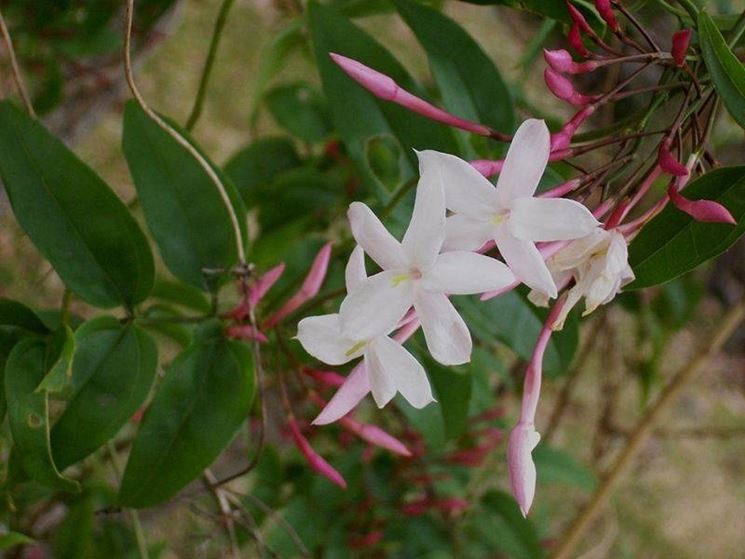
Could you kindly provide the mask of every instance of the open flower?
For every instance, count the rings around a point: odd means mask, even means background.
[[[634,274],[628,263],[628,249],[626,241],[622,233],[616,230],[607,230],[598,228],[586,237],[573,241],[549,259],[548,266],[558,284],[564,283],[574,278],[575,283],[568,293],[566,302],[553,325],[553,330],[561,329],[570,310],[584,297],[585,301],[585,310],[583,316],[588,314],[598,307],[611,301],[622,287],[634,279]],[[545,306],[548,302],[546,297],[534,291],[528,296],[537,305]]]
[[[557,297],[556,285],[534,242],[577,239],[591,233],[599,224],[586,207],[576,201],[559,198],[536,198],[534,194],[547,163],[550,152],[550,135],[544,121],[531,119],[524,122],[516,132],[495,187],[468,163],[452,155],[437,153],[431,157],[436,163],[445,188],[447,207],[455,213],[447,219],[444,250],[476,250],[489,240],[494,240],[501,254],[517,279],[550,297]]]
[[[502,288],[514,282],[514,275],[503,263],[483,255],[464,251],[440,253],[445,236],[445,199],[443,185],[446,178],[437,151],[419,151],[420,175],[412,218],[402,242],[395,239],[366,205],[358,202],[352,203],[348,213],[353,234],[357,243],[384,270],[362,281],[342,302],[340,310],[341,327],[345,337],[363,340],[371,339],[391,331],[413,305],[422,327],[428,348],[434,359],[445,365],[461,364],[470,361],[472,342],[468,328],[448,298],[447,294],[475,294]]]
[[[399,392],[414,407],[421,408],[434,401],[426,374],[420,363],[398,342],[387,336],[395,328],[394,324],[388,332],[369,338],[350,337],[342,330],[339,313],[304,318],[298,325],[298,339],[306,350],[316,358],[330,365],[340,365],[362,356],[370,387],[377,405],[382,408]],[[367,278],[364,263],[364,253],[360,247],[356,247],[350,257],[346,270],[345,278],[348,292],[352,292]]]

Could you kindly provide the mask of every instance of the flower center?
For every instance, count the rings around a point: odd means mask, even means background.
[[[345,352],[345,356],[350,357],[365,346],[367,342],[365,341],[359,341],[353,345],[350,349]]]
[[[418,269],[415,268],[407,272],[396,275],[391,280],[392,287],[397,287],[404,282],[411,280],[415,281],[422,279],[422,272]]]
[[[498,225],[506,221],[510,214],[510,210],[501,210],[496,214],[492,217],[491,222],[494,225]]]

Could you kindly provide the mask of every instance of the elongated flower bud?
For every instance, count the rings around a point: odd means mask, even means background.
[[[582,32],[589,33],[593,33],[592,29],[581,12],[567,0],[566,4],[569,14],[574,23]]]
[[[679,177],[688,175],[689,173],[688,169],[673,156],[669,148],[669,141],[663,141],[660,146],[658,153],[658,162],[661,169],[668,174]]]
[[[266,321],[265,326],[267,329],[271,329],[285,317],[293,312],[308,300],[317,294],[325,278],[327,271],[331,253],[332,243],[327,243],[319,250],[303,283],[298,291],[279,309]]]
[[[544,49],[544,58],[550,67],[557,72],[573,74],[580,74],[590,72],[594,70],[598,67],[598,63],[594,61],[574,62],[569,52],[563,49],[553,50]]]
[[[401,88],[393,79],[353,59],[334,53],[330,53],[331,58],[349,76],[378,98],[393,102],[432,120],[480,135],[495,137],[500,135],[486,126],[457,117],[431,104]]]
[[[551,68],[547,68],[544,72],[544,76],[546,84],[550,91],[558,98],[568,102],[573,105],[580,106],[588,105],[596,100],[596,97],[583,95],[577,92],[570,80],[560,74]]]
[[[567,39],[570,45],[580,56],[584,57],[588,57],[590,54],[589,50],[586,48],[583,42],[579,26],[576,23],[571,26],[569,31],[567,35]]]
[[[594,113],[596,109],[594,105],[591,104],[584,107],[579,111],[568,121],[562,127],[560,131],[551,135],[551,148],[552,152],[563,150],[568,148],[575,134],[581,125]]]
[[[520,422],[511,432],[508,444],[508,468],[511,491],[518,504],[523,516],[527,516],[535,496],[536,480],[537,476],[536,469],[532,456],[532,452],[540,441],[540,436],[531,424],[524,424]]]
[[[408,457],[412,455],[408,448],[399,440],[377,426],[363,423],[349,416],[346,416],[340,419],[340,425],[372,445],[388,450],[393,453],[401,456]]]
[[[621,29],[613,11],[610,0],[595,0],[595,6],[600,16],[607,24],[613,32],[617,32]]]
[[[701,222],[724,223],[734,225],[738,224],[732,215],[726,207],[719,203],[711,200],[690,200],[681,195],[677,190],[673,184],[668,190],[668,195],[673,204],[679,209],[692,217],[697,221]]]
[[[288,420],[288,424],[292,438],[310,466],[314,470],[328,479],[343,489],[347,489],[347,483],[338,471],[334,468],[322,457],[315,451],[307,440],[302,434],[296,421],[292,416]]]
[[[671,54],[676,64],[681,67],[685,64],[685,60],[692,32],[690,29],[683,29],[674,33],[672,40]]]
[[[266,336],[260,331],[256,329],[253,326],[246,324],[234,325],[228,327],[226,331],[228,337],[233,339],[246,340],[256,340],[262,343],[266,343],[268,340]]]
[[[282,262],[262,275],[249,289],[249,294],[248,301],[254,308],[281,276],[285,269],[285,264]]]
[[[481,174],[486,177],[492,176],[500,172],[504,164],[504,158],[499,160],[474,160],[469,162],[471,166],[475,168]]]

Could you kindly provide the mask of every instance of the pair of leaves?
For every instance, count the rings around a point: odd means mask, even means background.
[[[122,506],[142,507],[154,505],[171,497],[210,465],[230,441],[249,413],[255,385],[253,360],[247,345],[225,339],[218,322],[205,324],[196,335],[194,344],[174,360],[152,403],[146,412],[131,451],[120,487],[119,501]]]
[[[714,200],[724,205],[737,221],[737,225],[698,222],[672,205],[668,205],[664,210],[642,229],[630,246],[629,261],[637,279],[626,289],[637,289],[664,283],[689,271],[706,261],[717,256],[726,250],[745,233],[745,166],[716,169],[700,177],[687,186],[684,191],[685,196],[693,200],[702,199]]]
[[[154,266],[151,252],[145,236],[126,208],[104,181],[40,124],[21,112],[8,101],[1,101],[0,106],[0,173],[18,222],[37,247],[53,266],[66,286],[90,304],[105,308],[123,305],[131,308],[148,296],[154,282]]]
[[[210,274],[209,270],[229,270],[238,263],[238,248],[228,209],[214,184],[207,173],[189,151],[151,119],[133,100],[125,106],[124,119],[123,148],[142,205],[148,226],[159,248],[164,263],[178,279],[204,290],[213,290],[218,286],[221,278]],[[225,188],[239,221],[243,244],[246,238],[245,207],[230,180],[220,170],[213,166]],[[187,141],[194,145],[189,136],[172,123],[168,123]]]

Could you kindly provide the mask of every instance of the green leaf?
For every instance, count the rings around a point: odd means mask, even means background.
[[[590,469],[576,461],[572,456],[565,452],[550,447],[545,444],[540,444],[532,453],[537,469],[539,482],[564,483],[574,485],[588,492],[593,490],[597,483],[596,477]]]
[[[517,291],[512,291],[483,302],[471,297],[456,299],[456,305],[466,320],[474,336],[481,341],[488,344],[498,340],[506,345],[522,359],[528,361],[531,356],[542,325],[546,317],[544,310],[536,307]],[[544,358],[544,371],[546,375],[553,376],[561,374],[567,370],[572,361],[578,345],[578,322],[575,314],[570,314],[563,330],[554,333],[549,341]]]
[[[705,199],[717,201],[725,206],[737,221],[737,225],[698,222],[669,203],[663,211],[644,227],[630,245],[629,261],[637,278],[625,289],[637,289],[664,283],[723,253],[745,233],[745,166],[716,169],[696,179],[685,188],[684,195],[692,200]]]
[[[26,545],[35,543],[35,540],[21,533],[15,532],[8,532],[0,535],[0,551],[6,551],[18,545]]]
[[[330,58],[329,53],[336,53],[353,58],[393,78],[400,86],[416,95],[424,97],[420,89],[399,62],[380,44],[333,9],[314,1],[309,4],[309,23],[324,93],[329,105],[336,129],[344,142],[351,157],[358,167],[367,185],[385,201],[391,195],[384,190],[371,174],[366,165],[365,148],[368,138],[390,134],[400,142],[407,164],[403,180],[413,176],[417,168],[415,150],[430,149],[451,153],[459,153],[454,133],[446,127],[415,114],[395,104],[375,98],[344,73]]]
[[[403,155],[400,144],[392,135],[382,135],[369,138],[365,145],[365,164],[374,178],[382,184],[386,191],[393,192],[401,185],[402,171],[401,173],[402,165],[407,165],[403,161]]]
[[[479,523],[483,525],[482,530],[484,535],[509,557],[516,559],[538,559],[544,556],[538,536],[531,522],[522,516],[517,504],[511,496],[501,491],[490,491],[482,498],[482,505],[495,516],[480,519]]]
[[[95,521],[94,497],[88,494],[70,504],[64,519],[54,530],[54,559],[83,559],[91,557],[92,539]]]
[[[182,313],[167,305],[157,304],[149,307],[143,312],[143,318],[152,319],[145,322],[143,325],[146,330],[157,333],[170,339],[179,345],[183,349],[189,346],[193,341],[193,336],[194,324],[182,323],[179,319],[183,317]]]
[[[64,324],[57,332],[51,342],[50,349],[48,353],[55,356],[54,361],[48,372],[39,384],[35,390],[36,393],[46,392],[50,394],[58,394],[63,393],[70,383],[72,374],[72,363],[76,348],[75,339],[72,329],[68,326]]]
[[[565,0],[460,0],[468,3],[482,5],[504,5],[531,12],[540,16],[547,17],[570,25],[572,22],[567,9]],[[597,14],[592,8],[592,4],[587,0],[573,0],[573,4],[581,11],[591,25],[597,29],[601,28],[602,23]]]
[[[7,100],[0,103],[0,173],[19,223],[37,247],[53,266],[66,286],[90,304],[106,308],[122,305],[131,307],[148,297],[154,281],[154,266],[151,252],[145,236],[124,205],[102,180],[74,154],[40,124],[17,109]]]
[[[291,140],[285,137],[264,137],[256,140],[234,155],[225,165],[225,171],[232,179],[247,206],[251,208],[260,203],[263,192],[267,191],[272,180],[284,171],[300,167],[302,162]]]
[[[264,99],[270,112],[277,123],[291,134],[306,142],[313,143],[319,142],[327,138],[332,132],[329,114],[324,98],[314,89],[304,82],[278,85],[265,93]]]
[[[0,423],[4,419],[7,407],[5,392],[5,373],[6,363],[9,356],[14,347],[23,336],[19,331],[11,331],[0,328]]]
[[[119,501],[122,506],[142,507],[151,506],[169,499],[210,465],[231,440],[249,412],[254,392],[254,367],[251,353],[245,344],[225,340],[218,322],[204,326],[194,344],[174,360],[152,403],[145,414],[130,454],[119,492]]]
[[[211,311],[211,305],[209,300],[202,291],[184,283],[157,278],[151,296],[161,300],[206,314]]]
[[[42,335],[48,334],[50,331],[33,311],[21,303],[8,299],[0,298],[0,325],[17,328],[30,333]]]
[[[445,367],[430,358],[425,358],[424,362],[427,374],[433,385],[435,396],[441,412],[445,430],[446,438],[455,438],[462,434],[466,427],[469,412],[473,381],[471,374],[470,367]]]
[[[51,447],[56,464],[62,469],[86,457],[111,439],[137,410],[147,396],[152,385],[157,367],[157,348],[148,335],[134,324],[122,325],[116,318],[103,316],[87,322],[76,331],[77,350],[72,369],[73,394],[63,413],[54,425],[51,432]]]
[[[15,445],[13,451],[26,475],[40,483],[55,489],[75,492],[79,491],[79,483],[62,476],[54,463],[50,449],[48,403],[48,392],[37,393],[36,389],[49,369],[47,363],[49,359],[46,345],[41,339],[27,338],[18,343],[11,353],[6,364],[5,385],[10,427]]]
[[[700,11],[698,18],[698,27],[703,56],[715,87],[731,115],[741,127],[745,129],[745,66],[732,51],[711,17],[706,12]]]
[[[228,211],[215,185],[198,162],[186,149],[148,117],[133,100],[125,106],[124,117],[123,148],[143,209],[146,221],[168,269],[178,278],[187,283],[205,290],[214,290],[219,282],[214,275],[204,274],[205,270],[227,270],[237,264],[238,250]],[[246,238],[245,221],[245,208],[231,181],[215,168],[225,187],[239,220],[242,237]],[[195,145],[185,132],[179,131],[186,140]]]
[[[426,51],[432,73],[440,91],[445,107],[456,116],[487,125],[499,131],[509,133],[513,131],[515,118],[513,105],[508,88],[494,64],[470,35],[451,19],[436,10],[412,0],[394,0],[400,14]]]

